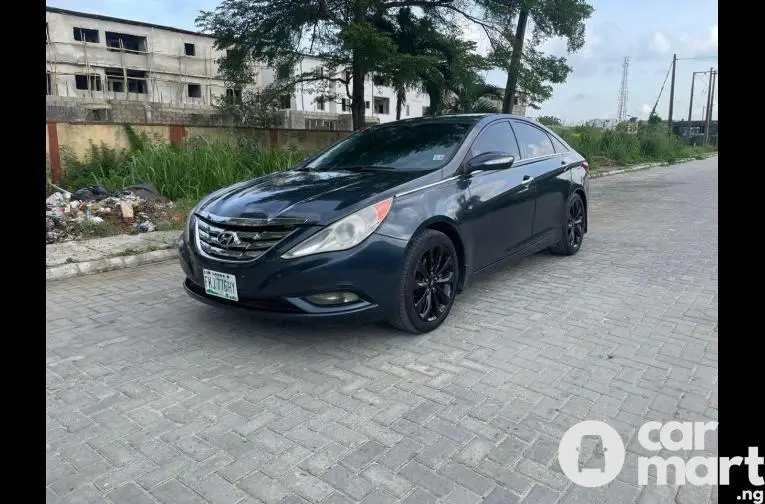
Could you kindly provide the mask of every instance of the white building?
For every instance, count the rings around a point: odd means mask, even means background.
[[[236,99],[237,91],[227,88],[225,82],[219,78],[217,60],[224,54],[214,48],[214,38],[191,31],[140,22],[46,7],[46,92],[49,104],[81,106],[93,109],[109,109],[112,104],[140,104],[213,114],[218,95]],[[316,98],[321,95],[315,83],[298,85],[293,96],[280,99],[287,128],[347,129],[350,124],[350,109],[343,85],[337,88],[338,102],[322,102]],[[370,76],[365,84],[366,114],[369,122],[388,122],[396,119],[396,99],[394,90]],[[409,92],[401,114],[401,118],[421,116],[429,103],[428,95],[420,92]],[[254,88],[264,87],[274,82],[277,71],[263,66],[255,69]],[[291,73],[296,74],[311,72],[323,62],[307,55]]]

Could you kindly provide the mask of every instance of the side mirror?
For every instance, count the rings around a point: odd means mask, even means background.
[[[515,160],[514,156],[503,152],[489,152],[481,154],[469,160],[467,164],[467,171],[468,173],[481,170],[499,170],[511,167]]]

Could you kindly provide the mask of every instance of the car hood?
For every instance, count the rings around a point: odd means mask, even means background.
[[[216,216],[265,219],[284,218],[304,219],[310,223],[327,224],[356,209],[359,204],[379,193],[385,192],[422,176],[423,172],[409,171],[365,171],[359,172],[337,171],[328,172],[305,171],[286,171],[268,175],[220,189],[203,200],[197,208],[197,212],[208,212]]]

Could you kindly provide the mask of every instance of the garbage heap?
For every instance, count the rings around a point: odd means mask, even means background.
[[[147,232],[155,231],[155,222],[170,221],[173,203],[160,195],[154,186],[149,183],[124,188],[114,193],[101,186],[93,186],[80,189],[72,193],[64,191],[55,192],[46,199],[46,240],[48,244],[78,239],[85,236]]]

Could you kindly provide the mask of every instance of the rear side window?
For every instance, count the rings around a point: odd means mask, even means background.
[[[563,143],[553,136],[552,135],[548,135],[552,141],[554,148],[556,153],[566,152],[570,150],[566,147]]]
[[[522,159],[528,159],[552,154],[556,153],[552,141],[546,132],[532,125],[523,122],[513,121],[513,127],[520,149]]]
[[[517,143],[512,129],[507,121],[502,121],[491,124],[483,130],[473,144],[470,153],[472,157],[489,152],[500,152],[518,157],[519,155]]]

